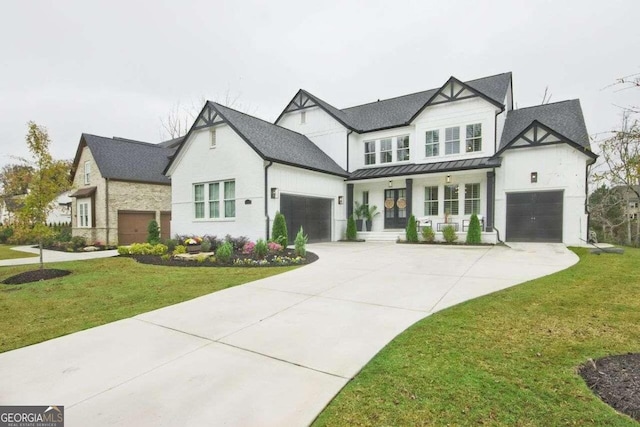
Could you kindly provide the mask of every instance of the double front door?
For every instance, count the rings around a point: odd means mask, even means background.
[[[407,224],[407,212],[406,189],[385,189],[384,206],[384,225],[385,229],[392,229],[405,228]]]

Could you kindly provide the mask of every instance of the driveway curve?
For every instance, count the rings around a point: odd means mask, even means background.
[[[308,425],[342,387],[388,342],[418,320],[452,305],[565,269],[578,261],[577,256],[560,244],[519,244],[490,247],[455,247],[374,243],[328,243],[309,246],[321,258],[316,263],[284,274],[242,285],[127,319],[13,351],[0,354],[0,405],[65,405],[66,426],[102,425],[141,426],[187,425],[290,426]]]

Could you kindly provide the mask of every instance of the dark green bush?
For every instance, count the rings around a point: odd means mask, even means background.
[[[430,226],[426,226],[422,228],[422,236],[425,242],[427,242],[431,243],[435,241],[435,233],[432,227]]]
[[[279,212],[277,212],[273,222],[272,231],[272,240],[277,243],[281,244],[285,249],[288,245],[288,232],[286,222],[284,215]]]
[[[0,243],[4,244],[7,243],[8,239],[14,234],[14,229],[10,226],[3,226],[1,227],[0,228]]]
[[[147,243],[153,244],[154,245],[160,242],[160,230],[158,224],[156,220],[151,220],[148,225],[147,230],[148,233],[147,238]]]
[[[267,244],[263,239],[258,239],[253,249],[253,252],[255,256],[259,259],[263,259],[268,253],[268,249]]]
[[[442,230],[443,235],[444,239],[447,243],[452,243],[456,241],[458,237],[454,227],[451,225],[446,225]]]
[[[203,239],[201,245],[201,251],[204,252],[210,252],[212,245],[211,246],[211,241],[207,239]]]
[[[75,236],[71,238],[71,246],[74,251],[78,250],[88,245],[85,238],[81,236]]]
[[[72,237],[72,230],[70,225],[63,224],[60,228],[58,233],[57,240],[60,242],[67,242],[71,241]]]
[[[168,249],[168,251],[169,253],[173,253],[175,249],[178,244],[178,241],[174,239],[168,239],[164,242]]]
[[[408,223],[406,227],[406,239],[408,242],[417,243],[418,241],[417,225],[415,216],[412,214],[409,219]]]
[[[357,233],[355,220],[353,215],[351,215],[348,220],[347,225],[346,235],[346,239],[350,241],[356,240],[357,236]]]
[[[471,244],[481,244],[481,227],[480,222],[476,214],[472,214],[467,232],[466,243]]]
[[[228,234],[228,235],[225,236],[225,241],[231,244],[232,248],[232,251],[242,249],[246,243],[250,241],[248,237],[244,236],[237,237],[235,238]]]
[[[229,263],[232,257],[234,249],[232,243],[227,241],[220,245],[217,250],[215,255],[218,260],[223,263]]]

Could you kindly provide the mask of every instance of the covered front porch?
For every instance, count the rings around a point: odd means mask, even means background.
[[[419,235],[423,227],[431,226],[436,233],[436,241],[443,240],[442,230],[449,225],[458,233],[458,241],[465,241],[472,213],[476,214],[480,220],[482,231],[482,242],[487,243],[497,243],[497,234],[493,226],[495,191],[495,174],[492,169],[476,169],[472,170],[451,170],[403,176],[380,176],[362,179],[349,178],[347,190],[347,216],[352,214],[358,219],[357,205],[367,206],[369,212],[374,211],[369,228],[366,227],[366,218],[364,218],[362,229],[358,231],[358,238],[371,241],[392,241],[405,238],[405,228],[411,213],[417,218]]]

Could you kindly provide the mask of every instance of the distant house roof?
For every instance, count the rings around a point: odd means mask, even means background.
[[[222,119],[228,125],[264,159],[271,161],[344,177],[348,176],[348,173],[323,151],[305,136],[301,134],[227,107],[208,100],[201,115],[209,108],[213,109]],[[190,133],[194,130],[195,125],[200,121],[196,118],[194,125],[180,145],[176,154],[181,150]]]
[[[156,145],[166,148],[177,148],[180,143],[184,140],[184,136],[183,136],[161,142]]]
[[[163,184],[170,184],[169,178],[162,174],[169,161],[170,156],[175,152],[175,148],[166,148],[159,144],[154,144],[120,138],[109,138],[83,133],[80,142],[73,166],[73,174],[77,170],[82,148],[86,145],[89,149],[103,178],[128,181]]]
[[[349,176],[348,180],[358,180],[399,176],[425,174],[466,170],[481,169],[498,167],[502,164],[500,158],[484,157],[481,158],[465,159],[430,163],[397,165],[369,168],[362,168],[355,171]]]
[[[590,142],[583,115],[579,100],[575,99],[565,101],[518,109],[510,111],[507,115],[499,147],[499,152],[504,150],[535,122],[539,123],[554,131],[579,148],[584,148],[590,151]]]
[[[359,133],[371,132],[371,131],[408,125],[413,119],[433,98],[443,87],[439,87],[416,93],[341,109],[335,107],[304,90],[300,91],[314,100],[317,105],[323,109],[346,127]],[[467,86],[495,104],[502,105],[505,99],[511,80],[511,72],[500,74],[469,81],[462,83]],[[275,123],[287,112],[286,108],[278,118]],[[456,78],[451,78],[447,82]]]

